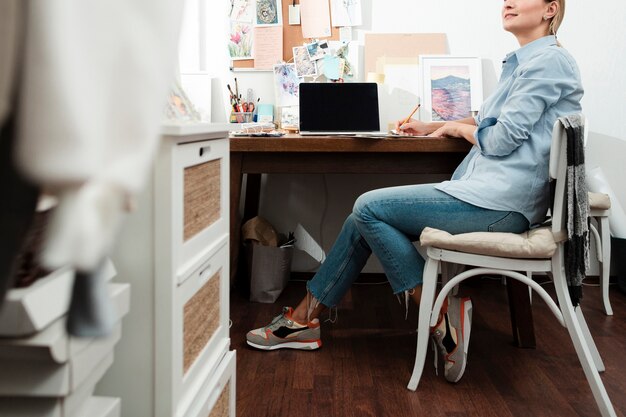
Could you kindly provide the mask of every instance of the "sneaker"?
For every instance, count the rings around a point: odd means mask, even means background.
[[[282,314],[274,318],[270,324],[264,327],[252,330],[246,334],[247,344],[257,349],[268,350],[273,350],[282,348],[286,348],[306,350],[313,350],[318,349],[322,345],[320,337],[320,324],[318,319],[314,319],[307,324],[302,324],[295,322],[292,318],[293,309],[290,307],[283,307]]]
[[[467,356],[471,327],[472,303],[469,297],[462,298],[454,297],[448,297],[442,310],[443,314],[436,326],[431,330],[433,342],[443,357],[444,365],[444,375],[447,381],[454,383],[458,382],[464,374],[467,361]]]

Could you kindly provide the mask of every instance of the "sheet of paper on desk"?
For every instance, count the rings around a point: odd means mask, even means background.
[[[298,224],[294,233],[295,239],[296,239],[295,244],[296,248],[305,252],[321,264],[324,261],[326,256],[324,251],[321,247],[315,240],[304,228],[301,224]]]
[[[319,38],[331,36],[330,13],[328,0],[300,0],[301,23],[302,29],[302,34],[303,38]]]
[[[253,55],[254,59],[254,69],[272,69],[274,65],[282,60],[283,46],[283,31],[282,26],[263,26],[263,27],[254,27],[254,51]]]

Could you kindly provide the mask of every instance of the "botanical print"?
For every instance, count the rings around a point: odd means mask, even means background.
[[[317,67],[316,62],[311,60],[307,47],[304,46],[300,47],[293,47],[294,63],[295,61],[297,75],[300,77],[309,76],[313,76],[317,75]]]
[[[233,21],[252,23],[254,11],[252,7],[254,3],[253,0],[233,0],[231,7],[230,20],[235,20]]]
[[[278,106],[292,106],[299,105],[299,88],[300,80],[296,73],[296,64],[280,64],[274,66],[274,74],[276,97]]]
[[[231,59],[235,60],[248,59],[252,59],[252,28],[250,24],[231,21],[231,25],[230,38],[228,43],[228,47]]]
[[[281,5],[279,0],[257,0],[256,5],[256,21],[257,25],[266,25],[281,24],[281,11],[280,9]]]
[[[431,73],[432,121],[447,121],[461,119],[470,116],[471,108],[470,69],[468,66],[432,66]]]

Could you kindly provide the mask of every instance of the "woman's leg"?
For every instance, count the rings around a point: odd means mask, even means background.
[[[489,210],[466,203],[434,188],[434,184],[422,184],[381,189],[368,192],[359,197],[355,203],[353,212],[347,219],[338,238],[325,261],[307,287],[310,293],[315,299],[314,310],[309,316],[310,299],[307,295],[294,311],[294,318],[301,320],[318,317],[325,307],[336,305],[359,275],[372,251],[380,261],[395,294],[412,289],[412,298],[418,302],[420,296],[424,259],[419,255],[412,242],[417,240],[424,227],[434,227],[454,234],[478,231],[495,231],[522,232],[528,229],[528,221],[519,213]]]
[[[352,214],[346,219],[341,232],[323,264],[307,286],[307,294],[294,311],[287,309],[268,326],[248,333],[248,344],[265,349],[273,349],[297,343],[282,337],[270,340],[268,334],[281,327],[290,328],[281,333],[289,334],[314,328],[319,337],[319,324],[316,319],[325,308],[337,305],[358,276],[372,252],[378,257],[395,294],[414,289],[413,298],[418,303],[425,260],[419,255],[412,242],[418,239],[420,232],[427,226],[444,230],[454,234],[477,231],[497,231],[522,232],[528,228],[528,221],[519,213],[489,210],[465,203],[434,188],[433,184],[425,184],[382,189],[368,192],[357,199]],[[312,347],[307,344],[305,348],[316,348],[322,345],[318,337]]]

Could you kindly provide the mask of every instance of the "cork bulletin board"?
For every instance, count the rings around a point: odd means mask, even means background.
[[[293,0],[282,0],[283,32],[283,61],[289,61],[293,56],[293,47],[302,45],[309,40],[302,37],[302,32],[301,25],[288,25],[288,18],[289,14],[288,7],[293,4]],[[231,61],[233,69],[254,69],[254,59],[249,59],[247,60],[241,60]],[[323,39],[330,40],[340,40],[339,33],[339,28],[331,26],[331,36]]]

